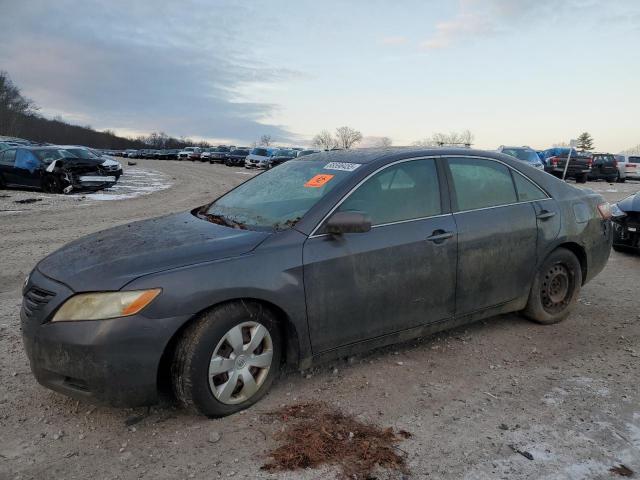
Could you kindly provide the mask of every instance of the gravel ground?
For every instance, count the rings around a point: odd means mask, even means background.
[[[335,469],[273,474],[260,471],[277,425],[262,420],[261,413],[295,401],[324,399],[359,418],[411,432],[413,436],[402,443],[413,478],[456,479],[562,479],[613,478],[609,469],[622,463],[640,475],[640,256],[613,252],[605,271],[583,289],[577,308],[567,321],[555,326],[539,326],[513,315],[496,317],[464,328],[353,358],[322,365],[310,371],[284,373],[264,401],[244,412],[217,421],[195,416],[168,405],[148,409],[116,409],[79,402],[40,387],[33,379],[22,347],[19,328],[20,287],[25,276],[40,258],[73,239],[111,226],[197,206],[246,179],[248,172],[223,166],[162,161],[140,161],[124,173],[122,186],[133,176],[143,188],[145,177],[163,187],[146,190],[137,188],[96,195],[53,196],[29,192],[0,191],[0,231],[4,253],[0,281],[0,478],[174,479],[179,478],[333,478]],[[610,184],[602,182],[586,184],[614,201],[640,189],[640,183]],[[126,199],[103,201],[105,196],[122,194]],[[25,198],[43,199],[29,204],[14,203]]]

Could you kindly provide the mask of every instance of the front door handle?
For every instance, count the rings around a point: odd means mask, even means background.
[[[556,215],[556,212],[546,211],[548,210],[544,210],[536,216],[538,217],[537,218],[541,220],[545,220],[551,218]]]
[[[455,233],[451,232],[447,232],[443,230],[436,230],[432,233],[433,234],[425,239],[429,241],[436,243],[441,243],[448,239],[453,237]]]

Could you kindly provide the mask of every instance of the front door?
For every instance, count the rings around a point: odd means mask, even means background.
[[[435,159],[418,159],[392,164],[368,179],[346,198],[337,211],[358,210],[371,215],[373,227],[369,232],[338,235],[322,235],[309,237],[304,246],[304,279],[310,335],[314,353],[408,329],[452,317],[454,309],[457,244],[455,224],[451,213],[444,213],[441,204],[441,191]]]
[[[528,295],[536,266],[538,237],[536,211],[532,202],[519,200],[510,169],[505,164],[493,160],[467,157],[447,158],[451,181],[452,202],[455,210],[454,216],[458,232],[458,260],[456,306],[456,316],[463,315],[508,302]]]

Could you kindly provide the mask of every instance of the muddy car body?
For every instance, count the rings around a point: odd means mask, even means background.
[[[0,186],[19,188],[37,189],[53,193],[68,193],[74,190],[98,190],[112,186],[117,180],[115,168],[111,163],[100,158],[80,158],[60,147],[21,147],[9,149],[0,152]]]
[[[636,193],[613,205],[613,225],[614,229],[613,244],[613,248],[619,251],[631,250],[640,251],[640,193]]]
[[[25,281],[21,317],[24,342],[35,377],[46,387],[74,396],[120,405],[143,405],[155,402],[162,387],[167,385],[180,401],[209,416],[226,415],[247,407],[264,395],[284,362],[304,369],[317,362],[402,341],[502,313],[519,311],[545,324],[567,317],[582,285],[600,272],[609,257],[612,226],[601,196],[582,191],[504,154],[464,149],[401,149],[325,152],[293,160],[253,178],[202,208],[113,228],[75,241],[42,260]]]

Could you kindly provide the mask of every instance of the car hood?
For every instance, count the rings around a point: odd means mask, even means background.
[[[635,193],[637,194],[632,195],[617,203],[618,207],[625,212],[640,212],[640,193]]]
[[[43,259],[36,267],[41,273],[65,284],[75,291],[118,290],[137,277],[179,267],[236,256],[250,252],[268,237],[270,233],[235,229],[215,224],[198,218],[189,211],[128,224],[95,233],[70,243]]]

